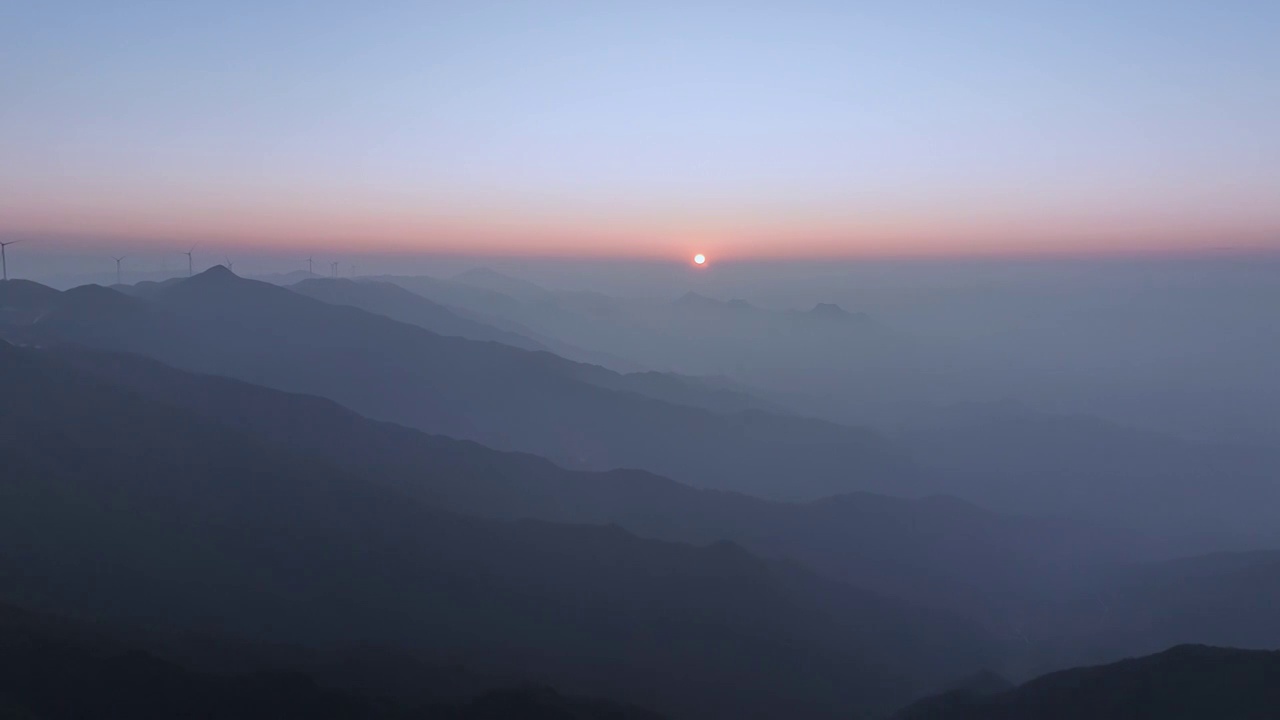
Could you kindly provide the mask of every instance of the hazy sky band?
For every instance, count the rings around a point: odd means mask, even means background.
[[[1129,2],[1114,3],[1014,2],[941,3],[378,3],[373,10],[348,3],[13,3],[0,21],[0,233],[136,239],[160,244],[186,238],[286,247],[359,242],[370,250],[464,250],[527,254],[662,256],[700,249],[731,256],[1083,252],[1280,246],[1280,10],[1269,2]]]

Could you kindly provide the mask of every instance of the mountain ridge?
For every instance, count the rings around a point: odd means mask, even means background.
[[[641,467],[696,485],[713,486],[733,480],[732,488],[772,497],[809,498],[859,488],[909,495],[917,492],[918,475],[911,460],[891,443],[871,432],[821,421],[754,410],[723,414],[583,382],[581,366],[548,354],[442,336],[352,307],[330,305],[273,285],[241,279],[222,268],[157,291],[152,299],[128,298],[146,311],[108,317],[104,303],[64,303],[57,313],[69,320],[64,323],[38,322],[24,328],[20,334],[45,344],[58,341],[147,355],[186,369],[229,376],[285,390],[326,396],[365,415],[506,449],[540,453],[568,466],[589,469]]]

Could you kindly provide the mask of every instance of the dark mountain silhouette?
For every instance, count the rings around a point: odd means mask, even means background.
[[[952,711],[956,708],[979,704],[988,698],[1014,690],[1016,686],[1004,678],[988,670],[984,670],[963,679],[944,692],[917,701],[895,715],[895,720],[902,718],[925,718]]]
[[[0,308],[16,311],[30,311],[51,308],[57,301],[59,291],[31,281],[17,279],[15,280],[0,281]]]
[[[1061,671],[1038,678],[1015,689],[994,695],[959,691],[921,701],[895,714],[895,720],[1131,720],[1139,719],[1164,720],[1267,720],[1275,717],[1280,704],[1280,652],[1244,650],[1185,644],[1154,655],[1098,666]]]
[[[16,328],[34,323],[60,302],[60,293],[56,290],[37,283],[23,280],[0,281],[0,333],[6,328]]]
[[[49,611],[147,624],[155,629],[188,629],[317,647],[365,643],[405,648],[429,657],[458,659],[469,666],[523,672],[569,692],[619,699],[689,717],[838,717],[899,702],[943,677],[994,661],[985,634],[953,619],[818,577],[793,564],[767,562],[728,542],[698,547],[640,539],[618,528],[477,520],[445,513],[333,466],[51,360],[45,352],[0,345],[0,369],[12,389],[0,411],[0,443],[7,470],[0,482],[0,575],[5,599]]]
[[[761,411],[718,413],[606,388],[582,379],[583,372],[600,372],[546,353],[531,353],[499,344],[445,337],[354,308],[323,303],[276,286],[239,278],[218,267],[158,292],[152,299],[131,298],[95,285],[66,292],[60,305],[24,331],[23,339],[44,344],[64,342],[145,354],[185,369],[230,376],[271,387],[329,397],[365,415],[504,449],[536,452],[568,466],[587,469],[641,467],[694,485],[726,488],[781,498],[812,498],[853,490],[876,490],[909,495],[917,478],[910,460],[874,433],[824,422]]]
[[[695,489],[639,471],[588,473],[565,470],[535,456],[497,452],[473,443],[426,435],[395,425],[367,420],[326,400],[283,393],[222,378],[187,374],[141,357],[64,349],[51,352],[61,361],[133,389],[163,403],[180,406],[311,457],[319,458],[381,481],[432,504],[468,514],[504,519],[531,518],[563,522],[613,523],[644,536],[702,544],[728,538],[765,555],[796,558],[835,577],[922,603],[975,614],[995,623],[1026,604],[1059,592],[1075,575],[1102,563],[1133,557],[1140,551],[1134,538],[1060,522],[1004,517],[953,499],[904,500],[862,493],[804,505],[780,504],[731,493]]]
[[[110,717],[165,720],[176,717],[242,719],[306,718],[368,720],[479,720],[487,718],[580,718],[584,720],[656,720],[657,714],[607,701],[567,698],[547,688],[493,690],[469,700],[416,703],[384,696],[365,696],[324,687],[303,671],[201,672],[132,646],[116,629],[86,628],[59,618],[22,611],[14,607],[0,605],[0,631],[5,639],[0,645],[0,717],[50,720]]]

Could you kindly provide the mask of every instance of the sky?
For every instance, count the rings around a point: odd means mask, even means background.
[[[191,242],[236,252],[452,253],[652,259],[706,255],[721,259],[1178,252],[1220,248],[1280,248],[1280,3],[1239,0],[796,2],[460,2],[24,1],[0,0],[0,238],[28,240],[27,252],[183,249]]]

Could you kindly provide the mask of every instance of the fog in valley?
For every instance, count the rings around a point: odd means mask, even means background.
[[[1280,294],[1274,260],[1218,257],[1159,261],[923,262],[669,267],[504,261],[454,271],[461,259],[422,259],[437,273],[325,277],[297,271],[249,277],[202,262],[192,276],[60,289],[18,278],[0,285],[6,374],[4,574],[14,608],[104,623],[188,672],[310,671],[324,692],[359,693],[466,715],[489,701],[553,705],[595,696],[679,717],[877,717],[985,672],[1010,688],[1045,672],[1157,653],[1189,643],[1268,651],[1280,645],[1274,602],[1280,595],[1278,385],[1280,326],[1270,320]],[[552,695],[500,694],[532,683],[556,688]],[[131,671],[111,665],[127,699]],[[1158,662],[1209,662],[1184,652]],[[32,624],[9,617],[10,633]]]

